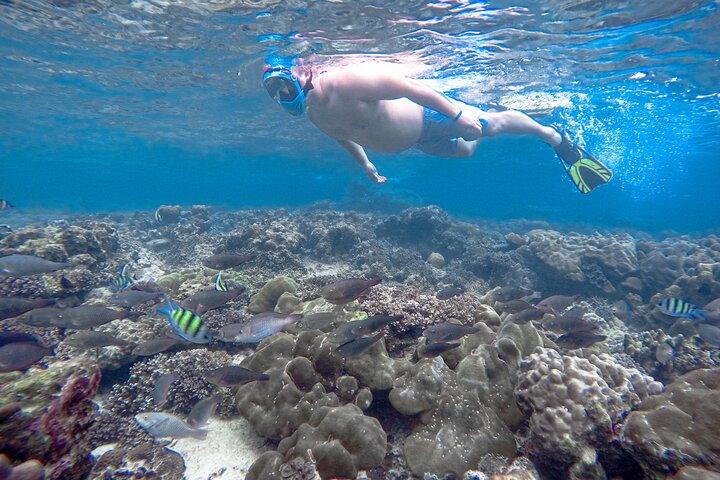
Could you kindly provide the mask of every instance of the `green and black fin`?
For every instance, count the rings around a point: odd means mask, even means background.
[[[553,148],[565,167],[568,174],[575,185],[581,193],[586,194],[590,192],[597,187],[609,182],[612,178],[613,174],[605,165],[578,145],[571,141],[567,133],[563,130],[555,126],[551,126],[561,134],[562,139],[561,144]]]

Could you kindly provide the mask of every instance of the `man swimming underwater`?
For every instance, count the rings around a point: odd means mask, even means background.
[[[270,57],[264,68],[263,83],[271,97],[289,113],[296,116],[306,112],[310,121],[349,152],[371,180],[383,184],[387,178],[379,174],[365,152],[365,147],[387,153],[395,153],[414,147],[430,155],[449,158],[471,157],[481,139],[502,134],[533,135],[550,145],[561,159],[576,187],[584,194],[611,180],[612,174],[608,168],[572,141],[564,131],[553,126],[543,126],[522,112],[510,110],[484,110],[449,98],[414,80],[363,65],[355,67],[340,67],[319,71],[308,64],[295,62],[279,57]]]

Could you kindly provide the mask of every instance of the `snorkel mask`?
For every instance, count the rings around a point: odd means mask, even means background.
[[[304,111],[306,94],[312,87],[310,82],[307,83],[311,86],[306,90],[302,88],[297,78],[293,75],[291,70],[292,64],[284,59],[277,57],[271,57],[267,62],[263,70],[263,84],[266,89],[272,98],[289,113],[294,116],[302,115]]]

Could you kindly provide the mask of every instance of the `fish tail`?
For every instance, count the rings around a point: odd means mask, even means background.
[[[206,429],[193,429],[191,434],[192,438],[194,438],[200,440],[205,440],[207,436],[208,432]]]
[[[705,310],[697,308],[691,310],[688,314],[688,318],[691,320],[706,320],[710,312],[706,310]]]

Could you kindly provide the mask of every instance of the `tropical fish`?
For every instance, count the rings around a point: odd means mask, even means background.
[[[321,295],[324,299],[333,304],[340,305],[346,304],[358,298],[370,288],[380,283],[381,279],[370,279],[351,278],[340,280],[327,285],[321,289]]]
[[[536,308],[533,307],[517,313],[512,314],[508,316],[508,320],[514,323],[519,324],[525,324],[533,320],[538,320],[542,318],[545,314],[544,312]]]
[[[228,333],[237,328],[231,325],[227,325],[221,329],[222,340],[238,343],[258,343],[263,339],[272,335],[280,331],[284,328],[300,320],[303,316],[299,314],[286,315],[271,312],[267,312],[252,316],[240,329],[238,333],[232,337],[227,337]]]
[[[33,335],[14,332],[0,334],[0,373],[6,373],[16,371],[24,371],[44,357],[48,355],[52,355],[52,349],[41,345]]]
[[[192,295],[183,301],[184,308],[194,311],[201,315],[207,311],[219,308],[238,297],[245,290],[244,286],[236,289],[221,291],[223,290],[203,290]]]
[[[714,347],[720,347],[720,328],[710,324],[700,323],[697,327],[698,334],[703,341]]]
[[[425,345],[418,350],[418,356],[425,358],[431,358],[436,357],[447,351],[460,346],[460,342],[437,342],[435,343],[430,343]]]
[[[213,281],[214,289],[218,291],[224,291],[222,292],[228,291],[228,288],[222,279],[222,272],[218,272],[213,278]]]
[[[132,355],[145,356],[150,356],[165,351],[181,342],[177,339],[168,337],[157,337],[138,344],[132,351]]]
[[[587,331],[580,331],[578,332],[572,332],[561,335],[556,341],[557,344],[563,348],[573,349],[590,347],[596,343],[605,340],[607,336]]]
[[[179,221],[181,212],[180,207],[164,206],[160,206],[154,213],[154,217],[157,223],[162,224],[167,224],[174,223]]]
[[[352,340],[348,342],[344,343],[337,347],[335,351],[342,357],[351,357],[360,355],[371,347],[381,339],[386,334],[383,332],[378,332],[377,334]]]
[[[631,314],[631,308],[627,301],[623,300],[619,300],[612,304],[612,311],[615,316],[619,319],[624,322],[628,320]]]
[[[113,294],[109,297],[108,302],[114,305],[126,308],[131,308],[137,305],[148,302],[157,300],[164,295],[162,292],[151,292],[130,289],[126,290],[123,290]]]
[[[503,311],[511,314],[518,313],[527,309],[534,308],[531,304],[524,300],[517,299],[504,302],[499,302],[497,305],[498,308]]]
[[[189,414],[187,420],[187,424],[192,428],[200,428],[206,425],[209,419],[215,412],[222,399],[218,396],[210,396],[212,397],[205,398],[199,401],[194,405]]]
[[[265,381],[269,379],[269,375],[262,373],[257,373],[253,371],[237,365],[229,365],[207,371],[203,376],[207,381],[217,386],[226,387],[241,385],[255,381]]]
[[[495,301],[506,302],[514,299],[518,299],[525,296],[533,293],[532,290],[522,287],[508,286],[504,286],[493,291],[492,296]]]
[[[174,373],[168,373],[166,374],[162,374],[158,376],[153,385],[152,396],[155,405],[159,406],[165,403],[172,383],[173,383],[179,379],[178,375]]]
[[[34,309],[44,307],[54,302],[54,299],[28,299],[16,297],[0,297],[0,320],[15,317]]]
[[[13,208],[15,207],[6,200],[2,199],[0,199],[0,211],[7,210]]]
[[[110,335],[101,332],[85,330],[87,331],[80,331],[65,338],[63,342],[75,348],[82,349],[88,349],[99,348],[107,346],[122,346],[127,345],[127,342]]]
[[[450,341],[459,339],[466,335],[478,333],[480,329],[476,327],[453,323],[449,322],[445,322],[427,327],[423,332],[423,336],[427,339],[428,342]]]
[[[667,341],[663,341],[658,344],[655,355],[658,362],[662,364],[667,364],[674,355],[674,350],[672,346]]]
[[[137,279],[133,276],[127,275],[128,264],[125,264],[119,271],[117,276],[111,280],[110,285],[110,289],[114,291],[118,291],[126,288],[135,283]]]
[[[579,296],[577,295],[572,296],[558,295],[554,295],[544,299],[538,303],[535,307],[546,313],[550,313],[561,312],[576,301]]]
[[[545,327],[555,331],[571,332],[588,331],[588,332],[598,330],[598,325],[594,323],[584,320],[584,316],[587,312],[586,308],[578,306],[572,308],[563,314],[558,314],[544,323]]]
[[[116,319],[127,318],[131,315],[126,310],[115,310],[96,305],[81,305],[81,306],[64,309],[59,309],[50,307],[46,307],[32,310],[18,317],[22,323],[33,326],[44,327],[69,328],[79,330],[95,328]]]
[[[212,335],[202,320],[200,316],[190,310],[181,307],[169,299],[166,299],[166,305],[155,310],[166,317],[169,325],[174,333],[183,339],[191,342],[201,344],[210,342],[212,339]]]
[[[161,412],[144,412],[134,416],[138,424],[152,436],[160,438],[171,438],[175,439],[182,438],[195,438],[203,441],[207,435],[207,430],[193,428],[180,418],[172,414]]]
[[[223,270],[232,268],[240,265],[252,260],[255,256],[254,254],[246,253],[241,254],[231,253],[222,253],[213,255],[202,260],[202,264],[207,267],[216,270]]]
[[[374,315],[362,320],[353,321],[342,324],[329,334],[328,338],[333,341],[346,342],[356,339],[356,338],[368,335],[382,328],[391,323],[402,319],[403,315]]]
[[[334,312],[315,312],[317,313],[306,314],[298,324],[299,330],[319,330],[324,331],[331,326],[335,322],[338,320],[338,315]]]
[[[436,298],[439,300],[447,300],[456,296],[464,293],[465,289],[459,286],[449,286],[443,288],[436,293]]]
[[[65,262],[54,262],[38,257],[30,255],[13,254],[4,257],[0,257],[0,276],[12,276],[16,277],[33,275],[43,273],[48,273],[67,268],[71,265]]]
[[[681,299],[675,298],[665,298],[657,303],[656,305],[661,312],[669,316],[686,318],[691,320],[702,319],[706,316],[707,312],[698,308],[697,306]]]

